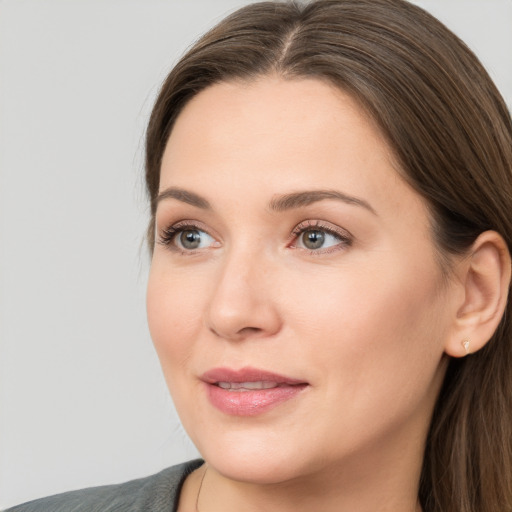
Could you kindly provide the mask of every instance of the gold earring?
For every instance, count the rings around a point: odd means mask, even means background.
[[[461,342],[467,356],[470,352],[470,343],[469,339],[466,339]]]

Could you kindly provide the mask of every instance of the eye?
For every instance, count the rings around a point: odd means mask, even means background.
[[[183,249],[188,250],[192,250],[204,248],[210,246],[214,241],[214,239],[204,231],[197,229],[185,229],[179,232],[175,238],[175,242],[177,246]]]
[[[298,246],[302,246],[306,249],[315,250],[335,245],[339,242],[338,238],[333,235],[317,229],[310,229],[302,232],[298,240]]]
[[[295,241],[292,247],[318,253],[329,252],[348,246],[352,243],[352,238],[348,232],[337,227],[324,225],[321,221],[306,221],[295,228],[293,233],[295,237]]]
[[[217,243],[213,237],[204,230],[195,225],[181,223],[169,227],[164,230],[159,241],[170,248],[184,252],[189,252],[215,246]]]

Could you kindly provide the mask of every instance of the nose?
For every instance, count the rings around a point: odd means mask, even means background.
[[[277,333],[281,327],[281,319],[275,299],[276,286],[270,264],[262,257],[240,253],[229,255],[223,263],[212,294],[206,318],[207,326],[217,337],[233,341],[238,341],[255,337],[262,338],[271,336]]]

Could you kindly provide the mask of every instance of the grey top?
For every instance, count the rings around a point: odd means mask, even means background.
[[[176,512],[181,488],[186,477],[204,462],[198,459],[168,468],[154,475],[120,484],[89,488],[64,493],[36,500],[10,508],[6,512]]]

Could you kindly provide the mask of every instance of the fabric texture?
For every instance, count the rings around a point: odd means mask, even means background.
[[[185,478],[202,464],[202,460],[198,459],[168,468],[154,475],[120,484],[88,488],[64,493],[32,501],[9,508],[4,512],[176,512],[181,488]]]

